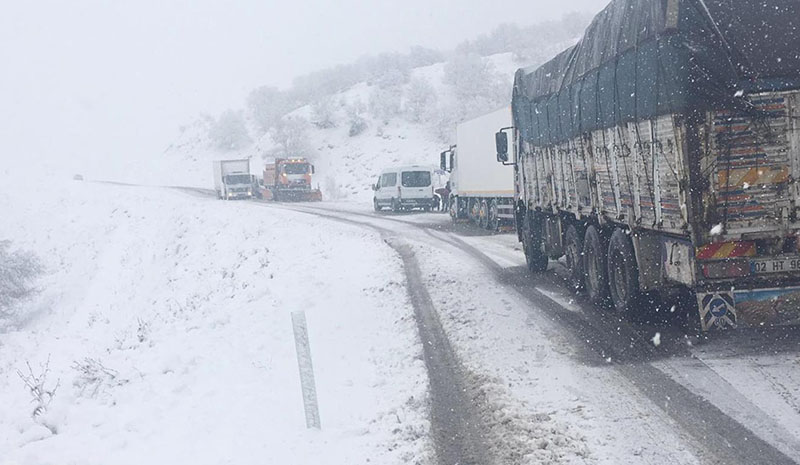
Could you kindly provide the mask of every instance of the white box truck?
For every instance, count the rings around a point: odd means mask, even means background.
[[[213,161],[213,165],[214,187],[219,199],[232,200],[232,199],[251,198],[255,195],[257,188],[254,184],[254,178],[250,173],[250,159],[238,159],[236,160],[217,160]]]
[[[441,154],[441,169],[450,172],[449,212],[454,221],[467,218],[484,228],[495,230],[503,223],[514,223],[514,168],[497,163],[496,157],[495,134],[499,128],[512,126],[511,108],[505,107],[496,111],[457,125],[456,145]]]

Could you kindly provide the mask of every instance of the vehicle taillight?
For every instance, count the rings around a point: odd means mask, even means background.
[[[723,278],[733,278],[749,276],[751,273],[749,261],[744,260],[725,260],[716,262],[706,263],[702,265],[703,273],[706,278],[714,279]]]

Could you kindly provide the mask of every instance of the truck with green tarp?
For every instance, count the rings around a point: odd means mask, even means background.
[[[594,19],[579,42],[539,68],[517,70],[512,97],[513,128],[496,134],[498,160],[515,165],[515,221],[530,270],[546,270],[549,260],[564,257],[571,285],[595,303],[607,305],[630,317],[646,311],[651,295],[669,300],[685,294],[697,299],[697,316],[703,330],[728,326],[785,324],[800,321],[800,47],[800,1],[791,0],[614,0]],[[509,160],[509,143],[513,143],[515,156]]]

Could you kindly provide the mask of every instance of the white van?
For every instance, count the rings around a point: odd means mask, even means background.
[[[434,189],[432,182],[432,168],[424,166],[414,166],[391,168],[383,171],[378,179],[377,183],[373,186],[374,193],[374,207],[376,212],[389,207],[395,212],[407,209],[419,208],[429,212],[435,205]]]

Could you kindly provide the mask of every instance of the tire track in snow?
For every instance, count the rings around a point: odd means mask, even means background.
[[[265,205],[271,208],[277,208],[316,216],[377,231],[387,245],[397,252],[402,261],[409,295],[414,311],[430,385],[432,431],[438,463],[442,465],[489,465],[496,462],[488,455],[487,437],[483,433],[486,429],[483,421],[469,395],[472,391],[467,380],[467,376],[454,351],[440,322],[438,313],[424,283],[417,258],[412,248],[397,237],[393,231],[376,225],[347,219],[336,215],[287,206]]]

